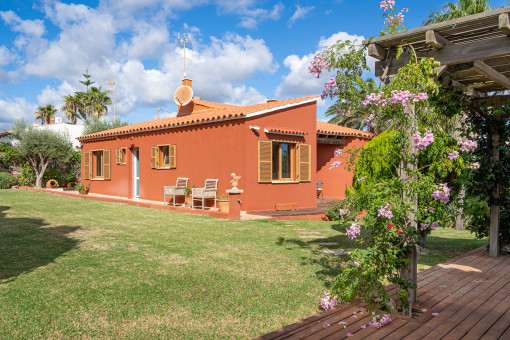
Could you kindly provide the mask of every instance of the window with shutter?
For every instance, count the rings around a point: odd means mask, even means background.
[[[84,179],[89,180],[91,177],[91,152],[85,152],[84,155]]]
[[[258,181],[261,183],[270,183],[272,180],[272,161],[273,157],[272,152],[272,141],[258,141]]]
[[[311,148],[309,144],[298,144],[298,155],[297,159],[298,177],[299,182],[311,181]]]
[[[169,164],[170,168],[176,168],[176,145],[170,145],[169,148]]]
[[[103,150],[103,179],[108,180],[112,179],[111,178],[111,165],[110,167],[111,159],[111,155],[110,150]]]
[[[126,164],[126,148],[118,148],[120,149],[116,149],[116,164],[118,165],[122,165]]]
[[[158,168],[159,166],[159,154],[158,147],[152,147],[151,150],[151,168]]]

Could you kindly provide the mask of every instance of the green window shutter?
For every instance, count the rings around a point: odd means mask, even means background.
[[[306,182],[311,180],[311,146],[308,144],[298,144],[297,151],[297,160],[298,180],[301,182]]]
[[[258,183],[268,183],[272,182],[272,141],[258,141]]]
[[[110,150],[103,150],[103,176],[104,180],[110,180],[111,178],[111,154]]]

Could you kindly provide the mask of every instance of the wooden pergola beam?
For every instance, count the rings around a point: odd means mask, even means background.
[[[510,20],[509,15],[508,13],[504,13],[499,15],[499,28],[502,32],[508,36],[510,36]]]
[[[386,47],[390,46],[386,43],[390,40],[393,41],[408,41],[408,37],[423,36],[427,30],[433,30],[438,31],[442,29],[451,29],[454,25],[459,26],[470,23],[483,21],[494,16],[498,16],[502,14],[509,14],[509,7],[503,7],[497,9],[476,14],[464,17],[424,26],[384,36],[375,37],[371,39],[367,39],[362,42],[365,46],[371,43],[376,43]],[[391,46],[395,46],[393,43]]]
[[[373,43],[368,45],[368,55],[379,60],[384,60],[386,57],[386,50],[381,46],[377,44]]]
[[[417,52],[417,57],[429,58],[433,58],[441,63],[441,65],[449,65],[465,63],[475,61],[500,57],[508,55],[510,50],[510,39],[507,37],[501,37],[497,38],[478,41],[467,44],[449,46],[441,49],[422,52]],[[392,61],[392,62],[388,69],[387,75],[391,75],[396,74],[401,67],[405,66],[405,61],[401,58]],[[381,76],[386,68],[386,61],[377,61],[375,65],[375,76]]]
[[[492,80],[500,85],[506,87],[504,88],[510,89],[510,78],[507,77],[493,68],[481,61],[474,61],[473,68],[475,70],[482,75]]]
[[[497,106],[499,106],[506,102],[510,100],[510,95],[495,95],[497,96],[483,97],[475,98],[474,101],[476,103],[482,103],[493,104]]]
[[[441,49],[452,44],[450,42],[442,36],[440,34],[433,30],[427,30],[425,36],[425,40],[427,44],[435,48],[436,49]]]

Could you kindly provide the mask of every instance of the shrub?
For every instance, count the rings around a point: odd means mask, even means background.
[[[35,183],[35,175],[33,169],[28,165],[25,166],[20,169],[21,175],[18,180],[18,185],[23,186],[33,186]]]
[[[45,185],[49,180],[53,179],[57,181],[59,185],[59,186],[63,186],[66,181],[66,179],[62,172],[61,168],[52,167],[51,168],[47,168],[43,176],[43,185]]]
[[[1,174],[0,172],[0,189],[8,189],[12,187],[12,186],[16,184],[16,178],[10,173],[6,172],[2,172]]]

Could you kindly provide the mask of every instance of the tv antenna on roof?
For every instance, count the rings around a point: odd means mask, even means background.
[[[184,34],[178,33],[178,38],[179,42],[183,47],[184,71],[183,75],[185,79],[186,78],[185,69],[185,57],[186,45],[188,42],[188,46],[191,47],[191,34],[189,33],[182,33]]]

